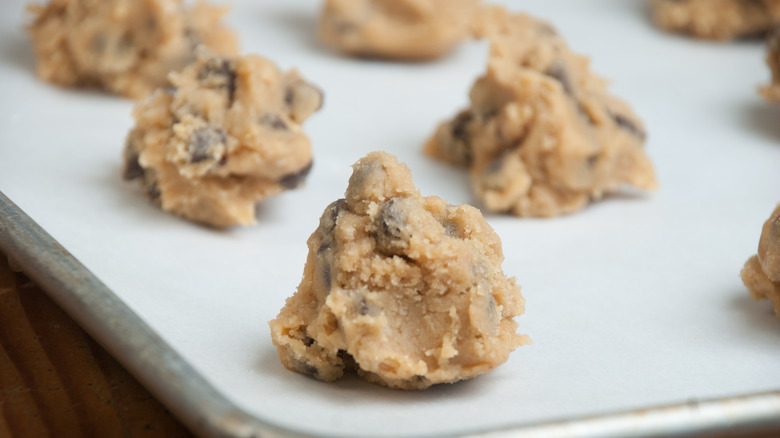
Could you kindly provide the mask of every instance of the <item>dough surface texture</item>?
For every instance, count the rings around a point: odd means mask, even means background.
[[[196,61],[180,72],[170,74],[171,87],[157,90],[144,100],[137,103],[134,112],[136,124],[127,137],[124,152],[124,179],[129,180],[138,179],[151,200],[166,210],[194,221],[214,226],[249,225],[255,222],[256,205],[265,199],[302,184],[312,166],[311,140],[303,133],[302,123],[322,105],[322,94],[318,88],[308,83],[294,70],[282,73],[271,61],[256,55],[229,57],[211,55],[200,49]]]
[[[606,81],[590,70],[588,60],[570,51],[564,41],[550,25],[525,15],[509,13],[500,8],[488,8],[483,13],[476,35],[488,39],[491,44],[487,72],[475,82],[470,93],[470,106],[439,127],[423,149],[429,156],[469,169],[473,190],[487,210],[525,217],[549,217],[576,212],[595,200],[628,184],[647,191],[657,187],[653,166],[643,147],[646,135],[644,125],[627,104],[607,92]]]
[[[309,254],[298,291],[289,298],[277,318],[270,322],[271,333],[281,361],[287,368],[326,381],[338,380],[346,372],[353,371],[368,381],[399,389],[424,389],[434,384],[453,382],[482,374],[504,363],[515,348],[531,342],[526,336],[517,334],[515,318],[524,312],[524,300],[514,278],[507,278],[501,268],[503,256],[500,240],[476,208],[468,206],[451,206],[438,197],[422,197],[413,184],[410,170],[387,153],[373,152],[356,163],[344,198],[329,204],[321,218],[319,227],[308,240]]]

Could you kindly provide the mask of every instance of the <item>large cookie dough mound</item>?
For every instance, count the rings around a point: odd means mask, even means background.
[[[200,51],[197,60],[182,71],[169,75],[173,88],[160,89],[136,105],[134,112],[136,126],[128,135],[124,153],[125,163],[124,178],[139,179],[150,197],[164,209],[192,220],[216,226],[247,225],[255,222],[255,208],[257,203],[286,189],[293,189],[303,182],[312,165],[311,143],[300,125],[322,105],[322,94],[316,87],[304,81],[296,71],[281,73],[271,61],[255,55],[237,58],[213,56]]]
[[[771,70],[772,77],[772,81],[770,85],[762,88],[761,92],[767,100],[775,102],[780,102],[780,25],[772,30],[767,38],[767,56],[766,61]]]
[[[195,47],[201,43],[215,53],[228,55],[237,54],[237,40],[234,34],[219,23],[227,9],[200,2],[187,11],[180,0],[51,0],[47,5],[29,7],[36,16],[29,29],[38,59],[37,72],[42,79],[59,85],[71,87],[98,87],[126,97],[143,98],[156,88],[165,85],[167,73],[183,67],[192,60]]]
[[[773,303],[775,314],[780,318],[780,203],[763,227],[758,249],[758,254],[747,261],[741,273],[743,282],[748,288],[751,295],[755,300],[768,299]]]
[[[302,281],[296,294],[288,299],[278,318],[270,322],[272,337],[282,363],[288,368],[327,381],[337,380],[346,371],[354,370],[368,381],[401,389],[423,389],[433,384],[467,379],[486,372],[506,361],[510,352],[529,341],[526,336],[517,335],[515,318],[524,312],[524,300],[514,278],[506,278],[501,269],[503,258],[500,240],[475,207],[453,206],[436,197],[422,197],[414,186],[408,168],[386,153],[371,153],[356,164],[344,198],[329,205],[320,219],[320,226],[308,240],[309,253]]]
[[[742,37],[760,36],[770,30],[774,24],[780,23],[780,0],[652,0],[651,4],[653,21],[659,27],[668,31],[686,34],[699,38],[718,40],[729,40]]]
[[[319,31],[321,39],[338,50],[349,55],[396,59],[419,60],[434,58],[444,55],[469,34],[469,20],[478,8],[480,0],[326,0],[320,20]]]
[[[587,59],[571,52],[552,26],[524,15],[509,14],[502,9],[494,8],[485,12],[477,32],[491,41],[487,73],[476,81],[470,93],[471,106],[441,126],[425,146],[425,152],[436,158],[470,169],[474,191],[487,209],[522,216],[547,217],[571,213],[581,209],[590,201],[617,190],[625,183],[643,189],[653,189],[657,185],[652,165],[643,148],[645,132],[641,122],[627,104],[607,93],[604,80],[590,71]]]

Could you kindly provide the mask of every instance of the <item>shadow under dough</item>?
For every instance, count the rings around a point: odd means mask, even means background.
[[[266,375],[275,375],[277,380],[284,381],[285,385],[289,385],[290,391],[298,391],[303,392],[310,396],[320,398],[329,403],[337,403],[343,405],[361,405],[367,403],[372,403],[379,399],[384,403],[393,404],[428,403],[437,399],[470,398],[484,391],[488,391],[492,385],[488,376],[480,376],[472,379],[449,384],[439,384],[422,391],[392,389],[365,381],[352,372],[346,372],[341,379],[334,382],[322,382],[312,377],[288,370],[280,362],[275,349],[267,348],[258,352],[254,367],[257,372]]]
[[[742,316],[745,323],[746,329],[750,330],[750,334],[752,338],[762,339],[768,343],[776,345],[780,338],[780,320],[775,316],[772,304],[769,300],[754,301],[746,289],[735,293],[730,303],[736,312]]]
[[[319,9],[314,8],[310,8],[306,10],[291,8],[282,8],[282,9],[265,12],[259,15],[259,21],[265,22],[266,25],[279,27],[284,31],[286,39],[292,40],[296,40],[303,46],[307,48],[318,52],[323,51],[317,36],[318,19]]]
[[[5,32],[0,38],[0,59],[2,59],[4,64],[29,73],[35,76],[36,70],[36,65],[34,53],[31,43],[26,37],[26,35],[20,32]]]
[[[744,110],[740,112],[741,117],[741,121],[746,128],[759,134],[775,142],[780,142],[780,105],[774,105],[768,102],[755,100],[750,102],[745,105]]]

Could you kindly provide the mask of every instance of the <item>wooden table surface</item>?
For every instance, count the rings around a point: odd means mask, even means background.
[[[53,302],[24,274],[12,271],[5,256],[0,252],[0,437],[16,438],[41,437],[63,438],[80,437],[192,437],[191,433],[177,420],[137,381]]]

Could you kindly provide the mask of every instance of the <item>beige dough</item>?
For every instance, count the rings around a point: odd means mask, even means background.
[[[620,189],[625,183],[647,191],[657,186],[652,165],[644,150],[645,130],[642,123],[627,104],[607,92],[605,81],[590,71],[587,59],[571,52],[564,41],[550,25],[522,14],[510,14],[499,7],[484,10],[476,34],[491,41],[487,72],[473,84],[470,95],[471,105],[452,120],[441,125],[425,147],[426,153],[438,159],[469,169],[474,191],[488,210],[521,216],[548,217],[576,212],[593,200]]]
[[[166,84],[166,76],[171,71],[180,69],[193,60],[193,50],[201,43],[217,54],[233,55],[237,53],[237,39],[233,32],[223,27],[219,22],[227,9],[198,2],[192,9],[185,9],[181,0],[52,0],[44,6],[30,6],[35,18],[29,29],[37,56],[37,72],[42,79],[65,87],[96,87],[127,97],[142,99],[153,90]]]
[[[780,319],[780,203],[774,211],[763,227],[758,249],[758,253],[747,261],[741,273],[742,280],[748,288],[751,295],[755,300],[768,299],[772,302],[776,314]]]
[[[771,29],[773,25],[780,22],[780,0],[651,0],[652,16],[654,23],[659,27],[668,31],[685,34],[698,38],[717,40],[730,40],[742,37],[752,37],[764,35]]]
[[[770,32],[767,38],[767,52],[766,61],[771,70],[772,80],[770,85],[761,88],[761,92],[767,100],[774,102],[780,102],[780,27],[776,27],[773,31]]]
[[[370,382],[403,389],[423,389],[433,384],[458,381],[482,374],[505,362],[513,349],[530,342],[527,337],[516,333],[518,325],[513,319],[524,312],[524,300],[514,278],[507,278],[500,269],[503,258],[501,241],[476,208],[468,206],[454,206],[437,197],[422,197],[413,184],[409,169],[388,154],[375,151],[356,163],[344,198],[334,202],[322,214],[319,227],[308,240],[309,253],[298,291],[289,299],[277,318],[270,322],[272,337],[281,361],[287,368],[326,381],[338,380],[346,371],[353,371]]]
[[[322,93],[293,70],[283,73],[270,61],[259,56],[227,57],[211,55],[200,49],[196,61],[181,72],[169,75],[172,87],[158,90],[137,105],[133,113],[137,124],[128,135],[124,153],[125,164],[124,179],[139,179],[148,195],[164,209],[194,221],[215,226],[246,225],[254,223],[256,204],[269,197],[302,184],[312,165],[311,143],[300,125],[322,105]]]
[[[441,57],[469,35],[469,21],[479,6],[481,0],[327,0],[324,5],[319,24],[319,33],[322,40],[327,44],[348,55],[407,60],[422,60]]]

